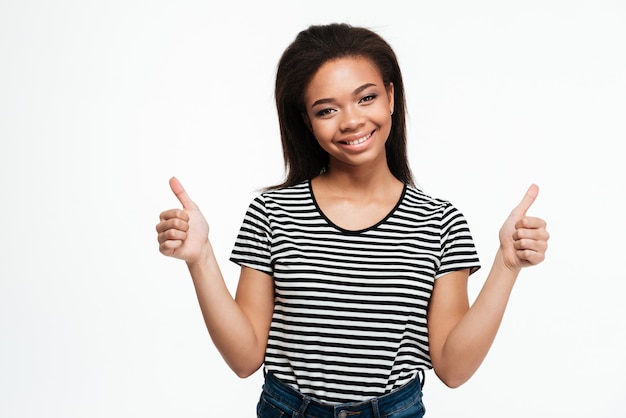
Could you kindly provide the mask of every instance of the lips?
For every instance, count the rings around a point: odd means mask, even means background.
[[[341,141],[341,143],[349,145],[358,145],[368,140],[372,135],[372,133],[369,133],[369,134],[354,140],[345,141]]]

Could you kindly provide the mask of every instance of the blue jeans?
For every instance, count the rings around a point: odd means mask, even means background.
[[[319,402],[312,398],[302,394],[284,383],[271,374],[267,372],[261,396],[257,406],[257,418],[264,418],[390,418],[423,418],[425,410],[422,400],[422,394],[420,381],[417,377],[404,386],[385,395],[365,401],[343,404],[332,404]]]

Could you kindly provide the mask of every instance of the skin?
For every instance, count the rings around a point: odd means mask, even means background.
[[[315,75],[304,93],[306,111],[303,118],[322,148],[329,154],[329,170],[312,180],[312,188],[321,209],[335,224],[349,230],[360,230],[375,224],[388,214],[400,198],[403,185],[391,173],[386,163],[385,144],[391,128],[391,114],[393,110],[393,85],[385,86],[377,68],[369,60],[351,57],[326,62]],[[447,274],[436,280],[429,306],[428,325],[431,358],[435,373],[447,386],[456,387],[467,381],[480,366],[494,340],[515,282],[522,268],[538,264],[544,259],[549,237],[544,220],[525,215],[538,194],[538,187],[532,184],[523,199],[512,211],[499,232],[500,245],[483,288],[471,306],[468,299],[467,286],[469,271],[463,270]],[[263,363],[273,309],[273,281],[270,276],[246,267],[242,267],[235,298],[227,289],[208,237],[209,227],[203,215],[176,178],[172,178],[169,185],[183,207],[162,212],[156,227],[160,251],[165,255],[185,260],[189,269],[207,328],[214,343],[227,363],[239,377],[246,377],[255,372]]]
[[[385,86],[378,70],[370,61],[362,58],[346,58],[328,62],[321,67],[311,81],[305,93],[306,113],[304,117],[319,144],[330,155],[328,171],[312,180],[312,186],[317,201],[325,215],[337,225],[350,230],[358,230],[371,226],[385,217],[399,200],[403,187],[402,183],[393,176],[387,164],[385,145],[391,129],[391,114],[393,110],[393,85]]]

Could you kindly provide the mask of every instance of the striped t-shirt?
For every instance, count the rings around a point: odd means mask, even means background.
[[[406,185],[396,206],[383,220],[369,228],[357,231],[344,230],[334,224],[320,211],[308,181],[294,186],[262,193],[252,201],[245,216],[230,258],[233,262],[265,272],[274,278],[275,304],[264,362],[265,370],[304,394],[325,402],[336,403],[356,402],[383,395],[409,382],[419,371],[431,368],[426,319],[428,305],[435,279],[452,271],[469,268],[472,273],[479,268],[479,261],[467,222],[461,213],[447,201],[430,197],[414,187]]]

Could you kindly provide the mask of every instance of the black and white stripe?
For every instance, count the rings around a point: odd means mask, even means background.
[[[360,401],[384,394],[407,383],[421,370],[431,368],[426,322],[426,312],[435,279],[452,271],[469,267],[473,272],[480,266],[468,225],[462,214],[448,202],[430,197],[408,185],[394,210],[380,223],[361,231],[346,231],[336,226],[321,213],[311,192],[310,182],[294,186],[261,194],[250,204],[231,255],[231,260],[273,275],[275,284],[275,306],[265,359],[265,369],[303,393],[323,401],[337,403]]]

